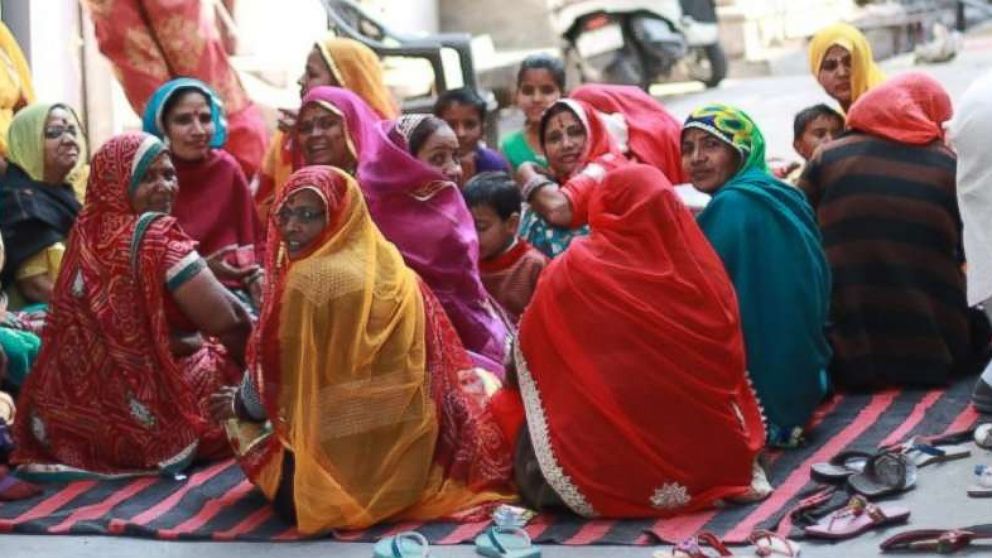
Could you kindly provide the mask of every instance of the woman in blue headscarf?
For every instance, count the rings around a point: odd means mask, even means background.
[[[697,109],[687,119],[682,134],[682,165],[696,188],[712,195],[712,199],[697,221],[724,263],[737,292],[745,338],[748,372],[764,409],[770,445],[792,447],[801,441],[802,431],[829,386],[826,371],[831,354],[824,332],[830,302],[830,275],[812,209],[802,193],[771,176],[765,161],[765,141],[758,127],[744,111],[717,103]]]
[[[234,157],[222,150],[227,136],[227,126],[222,101],[212,89],[201,81],[189,78],[179,78],[166,83],[155,92],[146,107],[143,119],[143,130],[164,140],[172,156],[180,187],[172,213],[186,233],[199,242],[199,251],[206,255],[209,267],[227,287],[239,295],[249,295],[256,308],[260,299],[262,274],[259,265],[262,260],[263,229],[255,210],[246,178]]]

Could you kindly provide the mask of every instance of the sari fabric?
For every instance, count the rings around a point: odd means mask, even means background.
[[[568,97],[586,102],[597,111],[612,116],[621,116],[624,133],[621,138],[627,147],[627,155],[630,159],[657,167],[676,185],[686,182],[681,162],[681,124],[655,99],[638,87],[594,84],[586,84],[573,90]]]
[[[225,448],[223,431],[210,423],[206,410],[206,398],[237,375],[220,347],[208,342],[197,354],[176,359],[170,349],[170,327],[163,310],[171,300],[166,287],[167,274],[177,261],[196,258],[195,244],[170,216],[150,213],[139,217],[130,206],[129,187],[139,182],[146,165],[164,146],[156,138],[143,134],[127,134],[110,139],[95,155],[87,202],[70,238],[43,335],[41,354],[21,391],[18,406],[23,418],[15,424],[15,462],[49,472],[70,471],[104,474],[150,474],[180,470],[196,456],[216,455]]]
[[[212,10],[203,10],[201,0],[87,0],[83,3],[89,8],[100,50],[111,62],[130,104],[137,114],[144,114],[146,105],[160,85],[180,76],[190,76],[209,84],[222,97],[228,121],[228,137],[224,149],[234,156],[246,176],[254,176],[260,167],[265,152],[267,132],[261,111],[248,97],[236,71],[232,66],[212,16]]]
[[[810,70],[814,78],[818,75],[823,61],[830,48],[838,45],[851,53],[851,100],[852,104],[868,91],[885,81],[885,76],[874,60],[871,45],[862,32],[850,24],[841,22],[830,25],[822,29],[813,36],[809,48],[809,60]]]
[[[20,109],[35,102],[35,93],[33,87],[31,72],[23,53],[13,35],[4,23],[0,21],[0,157],[7,157],[9,148],[7,135],[7,131],[16,112]]]
[[[719,255],[736,289],[747,350],[748,370],[768,422],[769,442],[776,445],[794,445],[826,392],[828,383],[826,371],[831,354],[825,333],[830,301],[831,278],[813,211],[801,192],[774,178],[767,170],[763,135],[744,111],[724,105],[710,105],[692,113],[684,127],[703,129],[735,147],[744,163],[736,175],[718,190],[698,218],[698,223]]]
[[[590,236],[578,240],[546,268],[530,306],[524,313],[515,357],[528,428],[543,476],[570,509],[581,515],[621,518],[665,516],[701,509],[720,499],[747,494],[752,480],[752,465],[765,440],[760,411],[745,374],[744,350],[734,292],[720,261],[665,176],[656,168],[635,163],[609,173],[590,201]]]
[[[385,84],[381,61],[373,51],[358,41],[330,35],[315,44],[339,86],[354,93],[367,104],[374,116],[373,121],[396,118],[400,113],[397,104]],[[269,208],[293,170],[301,166],[302,160],[298,153],[294,153],[294,138],[281,132],[276,132],[260,173],[256,201],[261,216],[266,217]]]
[[[967,267],[967,297],[969,306],[974,306],[992,298],[992,236],[992,152],[989,148],[989,139],[992,135],[992,73],[988,73],[974,83],[960,100],[950,131],[951,142],[958,155],[957,170],[957,195],[963,226],[963,238]]]
[[[173,157],[180,189],[175,199],[172,214],[186,233],[198,242],[200,252],[207,256],[225,247],[234,246],[238,249],[229,259],[237,268],[262,262],[264,229],[254,207],[252,196],[243,172],[231,155],[220,150],[227,138],[227,124],[221,99],[205,84],[197,80],[182,78],[167,83],[159,88],[148,103],[143,120],[144,130],[164,140],[163,107],[173,95],[190,88],[202,92],[208,99],[215,128],[214,134],[210,141],[211,149],[204,160],[188,161]],[[228,286],[241,287],[240,281]]]
[[[232,422],[228,430],[239,443],[242,466],[269,499],[275,499],[285,451],[292,452],[296,464],[291,484],[299,530],[309,534],[337,528],[364,528],[387,519],[434,519],[474,510],[481,505],[507,499],[511,460],[500,431],[485,407],[486,396],[463,387],[464,376],[475,375],[469,359],[435,300],[373,223],[356,182],[336,168],[315,166],[293,173],[275,208],[304,188],[317,193],[327,206],[326,228],[310,251],[291,260],[281,254],[279,228],[270,224],[267,269],[272,270],[259,327],[252,346],[251,372],[269,417],[274,417],[267,432],[249,423]]]
[[[951,99],[945,89],[934,79],[926,74],[915,72],[895,77],[864,95],[849,111],[847,123],[849,128],[901,143],[913,145],[925,145],[944,138],[944,123],[951,119],[953,112]]]

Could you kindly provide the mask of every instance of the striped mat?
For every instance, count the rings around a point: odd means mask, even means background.
[[[772,454],[769,478],[777,490],[762,503],[657,520],[583,520],[575,517],[539,516],[527,527],[536,542],[575,545],[597,544],[640,545],[677,541],[705,528],[729,542],[743,542],[754,528],[774,528],[809,486],[808,466],[848,448],[870,448],[903,440],[911,436],[952,432],[972,427],[979,418],[968,403],[973,380],[967,378],[942,391],[890,390],[871,395],[837,395],[817,412],[815,427],[805,448]],[[124,481],[83,481],[47,486],[43,495],[30,500],[0,504],[0,533],[116,535],[163,539],[272,541],[297,540],[302,536],[278,518],[231,460],[198,469],[183,481],[151,477]],[[385,535],[415,528],[435,544],[456,544],[468,541],[487,527],[486,523],[461,524],[435,522],[379,526],[365,531],[333,533],[334,538],[346,541],[373,541]]]

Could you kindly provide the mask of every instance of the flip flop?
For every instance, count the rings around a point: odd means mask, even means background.
[[[431,546],[423,535],[414,531],[409,531],[381,539],[375,544],[373,551],[373,558],[422,558],[430,556],[429,547]]]
[[[971,451],[967,447],[960,445],[935,445],[924,443],[915,440],[911,440],[902,447],[902,452],[910,458],[918,468],[933,464],[961,459],[971,456]]]
[[[756,530],[749,536],[749,540],[755,547],[753,558],[765,558],[775,556],[781,556],[793,558],[798,557],[800,553],[800,545],[788,539],[766,530]]]
[[[811,477],[816,481],[831,483],[842,482],[852,475],[863,471],[868,461],[873,454],[862,451],[850,450],[838,453],[827,462],[814,463],[811,467]]]
[[[476,553],[487,558],[538,558],[542,555],[540,549],[534,546],[527,532],[520,528],[514,527],[502,527],[494,526],[477,536],[475,543]]]
[[[842,540],[852,538],[875,528],[905,522],[910,517],[910,509],[900,506],[871,504],[861,496],[854,496],[848,506],[825,517],[819,522],[804,529],[805,535],[812,538],[819,538],[831,540]]]
[[[992,497],[992,467],[985,465],[976,465],[974,468],[974,474],[976,478],[976,483],[970,486],[967,491],[968,496],[975,498],[987,498]]]
[[[733,556],[733,553],[723,544],[721,540],[712,533],[704,531],[697,534],[682,541],[677,544],[669,551],[656,551],[652,554],[652,558],[715,558],[729,556]],[[710,550],[703,549],[703,545],[706,545]]]
[[[917,479],[917,467],[912,459],[900,452],[892,451],[883,451],[874,455],[866,464],[864,471],[853,475],[848,478],[848,484],[855,492],[870,499],[874,499],[906,491],[914,487]]]

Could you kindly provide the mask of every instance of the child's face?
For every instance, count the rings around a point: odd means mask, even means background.
[[[843,128],[843,122],[836,118],[831,116],[821,115],[808,124],[799,139],[794,142],[794,148],[805,160],[809,160],[820,145],[830,142],[842,132]]]
[[[438,116],[447,122],[456,135],[459,145],[459,156],[465,156],[475,150],[483,134],[483,124],[478,110],[473,106],[455,103],[451,103]]]
[[[518,85],[516,96],[516,104],[524,112],[527,123],[532,124],[539,124],[542,113],[562,96],[562,92],[555,81],[552,73],[545,69],[531,69],[524,72]]]
[[[512,242],[515,237],[519,223],[519,214],[515,213],[504,222],[492,207],[485,205],[478,205],[470,208],[474,221],[479,241],[480,259],[485,260],[490,260],[500,255]]]

